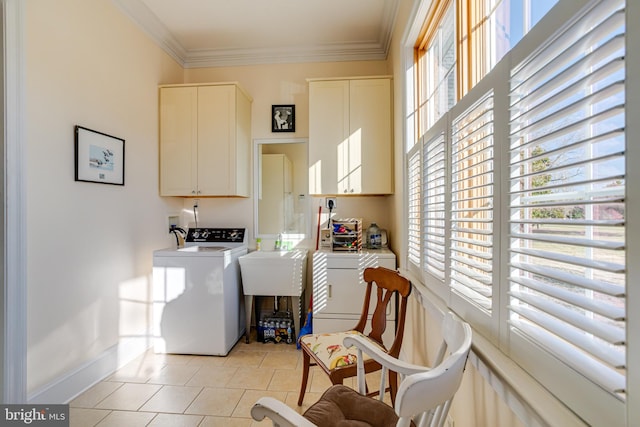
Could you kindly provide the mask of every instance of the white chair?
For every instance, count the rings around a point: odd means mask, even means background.
[[[460,385],[472,339],[471,327],[452,313],[447,313],[443,321],[442,330],[443,342],[438,353],[435,365],[431,368],[407,363],[390,356],[368,340],[356,335],[345,338],[344,345],[357,347],[358,383],[359,393],[344,385],[334,385],[325,392],[319,401],[313,405],[302,415],[275,399],[266,396],[258,400],[251,410],[252,417],[259,422],[266,417],[272,420],[274,426],[291,427],[334,426],[341,422],[350,420],[359,421],[363,425],[408,427],[412,422],[419,427],[425,426],[434,427],[444,425],[451,402]],[[363,351],[382,365],[380,391],[385,389],[385,379],[388,369],[398,372],[402,381],[398,389],[393,409],[382,402],[383,392],[375,399],[366,396],[365,370],[362,355]]]

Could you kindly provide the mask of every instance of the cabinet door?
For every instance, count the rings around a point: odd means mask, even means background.
[[[348,154],[349,118],[349,81],[318,81],[309,83],[309,193],[314,194],[341,194],[339,187],[343,190],[345,181],[349,178],[348,162],[345,158]]]
[[[251,159],[253,155],[251,133],[251,99],[237,87],[235,87],[235,122],[235,156],[230,162],[234,162],[235,167],[232,176],[234,181],[232,185],[234,195],[248,198],[251,194],[252,182],[252,167]]]
[[[165,196],[188,196],[195,195],[197,180],[197,89],[193,87],[160,88],[160,195]]]
[[[361,312],[366,289],[366,285],[362,277],[362,272],[356,269],[326,269],[327,278],[326,285],[326,298],[327,304],[322,312],[342,315],[349,314],[359,316]],[[315,305],[315,296],[314,298],[314,307]]]
[[[391,84],[389,78],[374,78],[331,81],[314,81],[309,84],[309,184],[311,194],[342,194],[347,195],[370,194],[393,194],[393,168],[391,94]]]
[[[350,100],[349,113],[350,121],[349,144],[350,178],[348,192],[359,194],[389,194],[393,193],[392,183],[393,171],[391,96],[390,79],[374,79],[352,80],[350,84]]]
[[[198,88],[198,151],[197,155],[198,175],[198,194],[204,196],[231,195],[235,193],[233,186],[234,180],[232,175],[235,171],[235,132],[236,128],[235,105],[235,86],[204,86]]]
[[[362,277],[363,273],[363,269],[338,269],[330,268],[326,270],[326,280],[314,281],[314,316],[325,317],[346,318],[351,318],[355,321],[350,327],[354,327],[361,313],[366,289],[366,283]],[[375,288],[370,298],[370,314],[372,314],[376,304]],[[392,303],[387,306],[387,313],[388,319],[393,320],[394,307]]]

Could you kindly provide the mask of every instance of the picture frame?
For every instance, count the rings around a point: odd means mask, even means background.
[[[271,114],[272,132],[295,132],[295,105],[272,105]]]
[[[124,186],[125,154],[124,148],[125,144],[125,140],[111,135],[76,125],[74,129],[75,139],[75,181],[91,182],[98,183]]]

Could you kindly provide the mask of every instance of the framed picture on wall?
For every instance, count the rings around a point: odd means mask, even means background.
[[[295,132],[295,105],[272,105],[271,117],[272,119],[272,132]]]
[[[95,182],[98,183],[118,185],[124,185],[124,163],[125,157],[124,146],[125,140],[100,132],[79,126],[75,126],[75,181]]]

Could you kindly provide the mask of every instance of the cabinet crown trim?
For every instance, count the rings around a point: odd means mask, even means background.
[[[388,79],[392,80],[394,76],[388,75],[379,75],[375,76],[361,76],[339,77],[317,78],[307,78],[306,80],[307,82],[330,81],[355,80],[376,79]]]
[[[245,89],[241,86],[239,82],[235,81],[231,81],[229,82],[219,82],[197,83],[171,84],[162,84],[158,86],[160,89],[165,88],[193,87],[218,86],[235,86],[248,98],[250,102],[253,102],[253,99]]]

